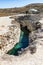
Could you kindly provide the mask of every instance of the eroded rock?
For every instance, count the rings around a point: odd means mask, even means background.
[[[6,32],[5,33],[3,32],[3,34],[0,34],[0,56],[1,56],[9,51],[8,50],[10,50],[19,41],[19,36],[20,36],[20,28],[16,24],[9,24],[9,25],[8,24],[6,30],[8,31]],[[8,29],[7,29],[8,28]],[[3,29],[4,30],[4,29]]]

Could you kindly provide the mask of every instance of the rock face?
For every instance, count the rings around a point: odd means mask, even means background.
[[[19,24],[23,26],[22,27],[28,26],[27,27],[27,29],[31,31],[35,30],[36,28],[36,23],[39,22],[40,18],[41,18],[40,14],[29,14],[31,15],[27,14],[28,15],[24,14],[24,16],[20,14],[21,15],[16,15],[18,16],[14,19],[19,23],[21,23]]]
[[[41,37],[40,39],[41,33],[43,36],[42,32],[43,34],[43,32],[40,31],[39,33],[39,31],[35,34],[37,35],[37,39],[33,42],[37,44],[36,47],[37,45],[37,50],[35,54],[30,54],[29,48],[27,48],[26,52],[23,52],[25,53],[20,56],[16,56],[8,55],[6,54],[1,57],[0,56],[1,61],[0,59],[0,65],[6,65],[4,64],[9,65],[15,64],[15,65],[19,64],[20,65],[43,65],[43,42]],[[38,36],[39,34],[39,38]]]
[[[16,24],[10,24],[5,27],[8,27],[6,28],[7,31],[5,33],[3,32],[3,34],[0,34],[0,56],[2,56],[3,54],[7,53],[9,49],[10,50],[19,41],[19,36],[20,36],[20,28]],[[9,28],[7,29],[7,28]],[[5,21],[6,22],[6,21]],[[7,22],[8,22],[8,21]],[[3,29],[4,30],[4,29]]]
[[[15,64],[15,65],[43,65],[43,17],[39,21],[42,25],[41,25],[41,29],[38,29],[38,30],[34,31],[34,34],[32,32],[30,37],[32,36],[32,37],[34,37],[33,39],[34,41],[31,43],[36,44],[36,48],[37,48],[37,50],[35,54],[30,54],[29,48],[26,49],[26,51],[25,50],[23,51],[24,53],[21,55],[19,56],[8,55],[8,54],[6,54],[1,57],[0,57],[0,65],[5,65],[6,64],[6,65],[12,65],[12,64],[14,65]],[[37,38],[34,37],[34,35],[35,35]],[[34,39],[35,38],[35,40]],[[25,51],[25,52],[24,51]]]
[[[23,49],[29,46],[29,49],[30,49],[31,53],[35,53],[36,52],[36,44],[33,42],[37,37],[35,33],[36,30],[41,29],[41,22],[38,21],[40,20],[40,15],[39,14],[33,14],[33,15],[31,14],[30,15],[28,14],[26,15],[26,14],[18,14],[18,15],[16,15],[16,17],[14,19],[16,22],[20,24],[20,28],[21,30],[25,34],[23,35],[23,39],[21,35],[20,40],[19,40],[20,42],[18,42],[16,48],[15,47],[13,48],[14,49],[14,51],[11,49],[10,52],[8,52],[9,54],[14,54],[15,55],[15,51],[17,54],[18,55],[18,51],[21,50],[22,47]],[[12,51],[14,52],[12,53]],[[14,23],[14,21],[13,22]],[[26,46],[26,45],[28,45]],[[17,47],[17,46],[19,46]],[[39,16],[39,17],[38,16]],[[11,17],[10,17],[11,18]],[[22,38],[22,39],[21,38]],[[24,40],[23,40],[24,39]],[[26,44],[27,43],[27,44]]]

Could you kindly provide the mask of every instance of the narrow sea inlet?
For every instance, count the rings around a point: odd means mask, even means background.
[[[22,49],[26,49],[24,48],[28,47],[29,43],[29,38],[28,33],[25,32],[27,31],[23,32],[25,31],[21,31],[20,35],[19,42],[15,44],[13,48],[9,51],[8,52],[7,54],[11,55],[15,55],[18,56],[19,55],[18,50],[20,53],[20,50],[22,54]]]
[[[15,44],[13,48],[7,52],[8,54],[13,55],[18,55],[18,51],[21,51],[21,49],[25,49],[29,44],[29,34],[26,28],[22,28],[21,31],[20,35],[19,42]],[[10,17],[11,16],[7,16],[5,17],[0,17],[0,35],[4,35],[7,31],[8,33],[8,26],[12,24],[11,23],[12,19],[8,17]],[[11,35],[12,35],[12,34],[11,33]]]

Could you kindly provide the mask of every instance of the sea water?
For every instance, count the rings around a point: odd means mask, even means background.
[[[9,52],[8,50],[8,54],[13,55],[18,55],[18,51],[21,51],[21,48],[24,49],[29,45],[29,39],[28,32],[26,35],[26,32],[21,31],[19,40],[18,44],[17,42],[15,46],[14,44],[14,46]]]

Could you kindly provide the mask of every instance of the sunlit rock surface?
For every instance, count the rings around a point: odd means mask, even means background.
[[[12,20],[12,19],[9,18],[10,16],[6,17],[0,17],[0,56],[1,56],[6,53],[7,53],[7,51],[11,49],[16,43],[17,42],[19,41],[20,32],[20,28],[16,25],[16,22],[15,24],[11,24]]]
[[[16,56],[5,54],[1,57],[0,58],[0,65],[6,65],[4,64],[9,65],[43,65],[43,15],[41,13],[40,17],[41,16],[39,20],[37,21],[41,23],[41,29],[36,30],[31,33],[30,36],[31,37],[32,35],[32,37],[34,41],[33,42],[33,44],[36,44],[36,48],[37,48],[36,52],[33,54],[30,53],[29,47],[24,50],[23,52],[24,53],[19,56]],[[37,38],[34,40],[34,39],[33,36],[34,38],[34,34]],[[33,18],[34,18],[34,17],[33,16]],[[36,19],[35,18],[35,20],[36,20]],[[31,42],[31,44],[32,44],[32,43]]]

